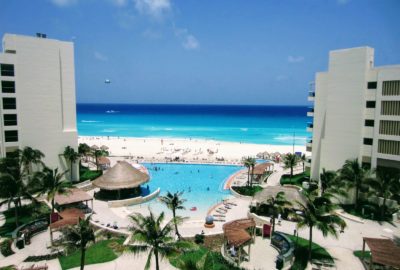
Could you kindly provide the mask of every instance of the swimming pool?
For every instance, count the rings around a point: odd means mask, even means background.
[[[150,193],[160,187],[160,195],[165,195],[168,191],[172,192],[183,191],[183,198],[187,200],[185,204],[186,210],[184,215],[196,216],[204,216],[210,207],[230,195],[230,190],[223,190],[223,185],[229,176],[241,169],[241,166],[229,165],[215,165],[193,164],[156,163],[144,163],[150,174],[150,180],[148,183]],[[187,212],[193,207],[197,207],[196,211]],[[143,191],[147,189],[146,184],[142,187]]]

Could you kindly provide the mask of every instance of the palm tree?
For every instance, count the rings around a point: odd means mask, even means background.
[[[355,208],[358,209],[359,203],[359,194],[360,190],[364,187],[366,181],[370,176],[370,172],[369,170],[362,167],[358,161],[358,159],[354,159],[350,160],[351,159],[347,160],[343,166],[340,170],[340,178],[346,182],[348,187],[351,188],[355,188]]]
[[[326,170],[325,168],[322,169],[322,173],[320,173],[321,193],[323,195],[326,190],[334,185],[334,182],[337,176],[337,173],[334,171]]]
[[[81,253],[80,264],[80,269],[83,270],[85,265],[85,256],[87,245],[91,242],[95,242],[95,236],[94,231],[90,224],[91,214],[89,216],[83,219],[79,218],[78,224],[75,226],[67,227],[63,232],[65,239],[65,243],[67,247],[71,249],[79,248]]]
[[[175,229],[176,235],[177,235],[179,240],[181,239],[181,236],[178,231],[176,215],[176,210],[183,210],[186,208],[182,205],[186,202],[186,200],[181,198],[183,194],[183,192],[177,192],[173,193],[173,194],[169,192],[168,191],[166,196],[160,196],[160,201],[166,205],[170,210],[172,210]]]
[[[193,244],[183,241],[174,241],[173,237],[170,236],[172,231],[174,230],[173,225],[174,220],[170,220],[163,228],[162,226],[165,216],[163,211],[157,218],[150,210],[150,215],[146,217],[139,213],[130,216],[132,224],[131,228],[133,244],[129,246],[129,251],[138,254],[143,252],[147,252],[149,253],[145,267],[146,270],[150,268],[152,257],[154,255],[156,263],[156,270],[160,269],[158,261],[164,257],[168,257],[176,254],[183,249],[192,248]]]
[[[305,154],[302,154],[300,158],[301,163],[302,161],[303,173],[305,172],[305,163],[307,160],[307,158]]]
[[[99,149],[97,149],[93,151],[93,155],[95,159],[96,169],[99,170],[99,167],[98,158],[104,156],[108,156],[109,154],[109,152],[105,150]]]
[[[297,165],[298,161],[298,156],[296,154],[288,153],[284,156],[283,160],[284,164],[284,168],[286,169],[290,168],[290,178],[294,177],[293,176],[293,168]]]
[[[73,178],[73,165],[79,158],[79,153],[74,150],[74,148],[67,146],[64,151],[63,154],[64,158],[70,163],[70,179],[72,182]]]
[[[177,265],[178,269],[183,270],[206,270],[210,269],[210,266],[214,265],[214,256],[210,250],[208,250],[200,259],[196,259],[191,257],[185,260],[181,259],[177,261]]]
[[[297,201],[299,209],[302,213],[299,217],[298,228],[308,227],[309,229],[308,259],[311,260],[312,254],[312,245],[313,229],[315,228],[321,231],[324,237],[331,235],[337,238],[338,237],[337,230],[338,226],[343,230],[346,226],[345,221],[335,214],[332,214],[332,212],[336,207],[336,205],[332,203],[328,195],[316,196],[315,192],[310,193],[305,193],[305,197],[306,201],[304,205],[302,202]]]
[[[251,168],[253,168],[256,162],[254,158],[250,157],[248,157],[243,160],[243,164],[248,170],[248,175],[247,186],[251,185],[250,184],[250,172]]]
[[[400,185],[399,178],[400,180],[400,175],[399,171],[386,168],[381,168],[376,170],[376,178],[367,178],[367,183],[371,189],[371,193],[379,197],[383,198],[383,203],[381,208],[380,206],[380,213],[382,219],[385,215],[386,205],[386,201],[391,198],[395,195],[400,193]]]
[[[63,180],[64,176],[68,171],[61,172],[63,173],[58,173],[58,168],[52,170],[48,168],[44,168],[42,172],[37,173],[34,178],[35,184],[38,188],[40,190],[39,194],[47,194],[47,199],[51,204],[51,213],[54,213],[55,205],[54,199],[56,194],[61,193],[67,193],[70,184]]]
[[[35,149],[34,149],[28,146],[24,147],[21,151],[20,149],[16,150],[20,159],[21,165],[22,165],[24,170],[26,170],[28,174],[32,174],[32,164],[38,164],[43,165],[43,162],[40,160],[46,156],[39,150]]]
[[[289,201],[286,200],[284,192],[279,192],[274,196],[276,197],[271,197],[267,199],[265,203],[269,206],[272,211],[271,219],[272,223],[272,235],[275,231],[275,221],[278,215],[283,213],[285,207],[288,207],[292,205]]]
[[[16,150],[7,157],[0,159],[0,198],[4,198],[6,200],[1,201],[0,205],[7,203],[9,209],[12,202],[14,206],[16,226],[20,225],[19,224],[19,210],[21,206],[21,202],[22,198],[28,198],[32,200],[34,199],[31,193],[33,188],[30,184],[31,178],[27,170],[24,169],[26,165],[22,161],[22,156],[20,150]]]
[[[80,143],[78,147],[78,152],[80,156],[81,157],[85,157],[85,160],[87,160],[87,156],[91,153],[91,149],[90,146],[85,143]]]

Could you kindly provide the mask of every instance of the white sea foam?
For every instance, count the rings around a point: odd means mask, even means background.
[[[117,131],[113,129],[112,129],[103,129],[102,132],[111,133],[113,133]]]
[[[107,110],[106,113],[119,113],[119,111],[109,110]]]
[[[241,131],[248,131],[248,128],[240,128]]]
[[[88,120],[81,120],[82,123],[99,123],[103,121]]]
[[[294,136],[276,136],[278,137],[274,137],[274,140],[285,142],[293,141],[293,138],[298,143],[299,142],[303,142],[305,143],[307,139],[306,137],[297,137],[297,136],[294,138],[292,137]]]

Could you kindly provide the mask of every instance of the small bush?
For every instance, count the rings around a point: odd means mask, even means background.
[[[62,255],[62,252],[58,252],[58,253],[49,254],[36,256],[29,256],[23,261],[26,262],[36,262],[46,260],[51,260],[57,258]]]
[[[202,234],[196,234],[195,236],[195,240],[194,240],[196,244],[203,244],[204,242],[205,236]]]
[[[80,181],[93,180],[97,178],[102,175],[102,171],[101,170],[97,171],[95,171],[87,170],[83,172],[80,176]]]
[[[5,239],[0,245],[0,251],[2,255],[6,257],[14,254],[13,250],[11,249],[12,241],[11,239]]]
[[[258,192],[262,190],[263,188],[259,186],[251,186],[253,187],[247,186],[233,186],[232,188],[233,190],[241,195],[248,196],[253,196]]]

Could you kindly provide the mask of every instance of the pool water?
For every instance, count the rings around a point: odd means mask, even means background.
[[[241,166],[229,165],[178,164],[168,163],[145,163],[144,165],[148,169],[150,176],[150,181],[148,182],[149,190],[147,190],[147,184],[143,185],[142,188],[144,194],[155,191],[158,188],[160,188],[160,196],[166,195],[168,191],[172,193],[180,191],[183,191],[183,198],[187,200],[185,204],[186,209],[185,214],[205,216],[209,208],[213,205],[228,197],[231,191],[223,189],[225,181],[233,174],[242,168]],[[189,212],[191,207],[196,207],[198,210]]]

